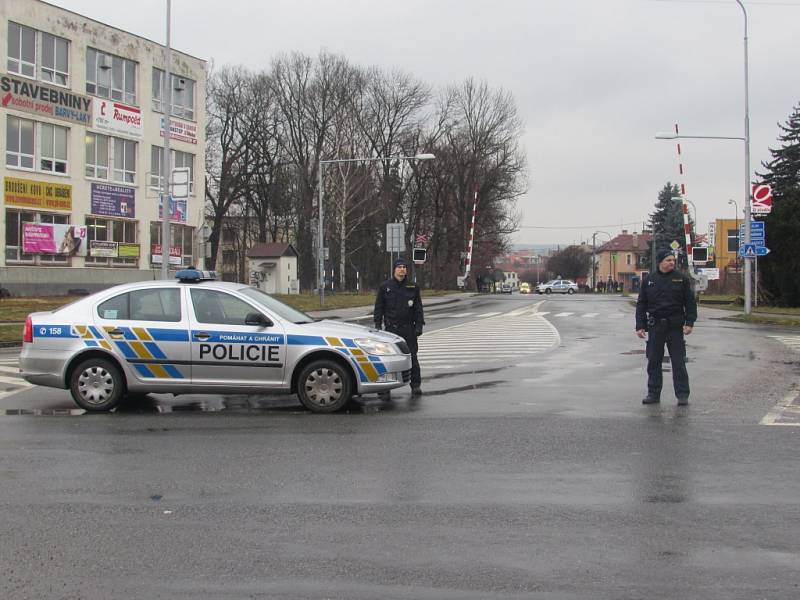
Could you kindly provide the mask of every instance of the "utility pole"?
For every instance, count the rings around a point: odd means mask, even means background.
[[[171,80],[171,41],[170,36],[171,0],[167,0],[166,46],[165,71],[165,79],[162,91],[162,108],[164,116],[164,142],[161,179],[161,204],[162,220],[161,243],[162,256],[161,279],[169,279],[169,260],[171,243],[170,218],[170,190],[171,168],[170,145],[172,85]]]

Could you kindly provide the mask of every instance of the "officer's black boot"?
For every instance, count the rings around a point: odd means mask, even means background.
[[[642,404],[652,404],[659,403],[661,398],[657,395],[652,393],[648,393],[644,399],[643,397]]]
[[[677,402],[678,406],[687,406],[689,403],[688,396],[678,396],[677,400],[679,401]]]

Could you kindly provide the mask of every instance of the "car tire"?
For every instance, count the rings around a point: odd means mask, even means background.
[[[573,289],[571,288],[569,288],[567,293],[570,294],[570,295],[575,293]]]
[[[549,288],[547,288],[544,293],[547,294],[551,294],[551,289]]]
[[[338,411],[348,404],[352,394],[350,377],[345,367],[333,360],[316,360],[305,366],[298,377],[297,384],[297,391],[299,399],[303,406],[314,413],[330,413]]]
[[[112,361],[98,357],[84,360],[73,371],[70,378],[70,392],[77,405],[83,409],[92,412],[109,411],[118,406],[125,394],[125,384],[124,377],[120,369]]]

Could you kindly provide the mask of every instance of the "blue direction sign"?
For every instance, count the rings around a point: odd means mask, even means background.
[[[770,251],[768,248],[762,245],[757,245],[754,243],[747,244],[741,244],[739,251],[739,255],[745,258],[754,258],[758,256],[763,256],[767,255]]]

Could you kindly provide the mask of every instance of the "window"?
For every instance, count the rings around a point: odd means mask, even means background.
[[[739,237],[738,230],[734,229],[728,229],[727,232],[727,248],[728,252],[738,253],[739,245]]]
[[[170,227],[171,232],[170,235],[172,247],[180,247],[182,252],[181,265],[186,266],[194,264],[193,249],[194,245],[194,229],[195,228],[171,222]],[[154,221],[150,223],[150,243],[154,245],[161,245],[161,231],[162,223],[159,221]]]
[[[87,229],[87,242],[89,246],[89,252],[85,260],[87,266],[136,266],[137,258],[111,257],[101,257],[91,256],[91,241],[110,241],[118,243],[128,243],[133,244],[137,243],[137,221],[88,217],[86,221]]]
[[[85,141],[86,157],[85,172],[85,176],[100,179],[108,179],[109,169],[109,137],[104,135],[86,132]]]
[[[69,68],[69,43],[66,39],[42,32],[41,34],[42,54],[40,76],[42,80],[64,86],[68,86]]]
[[[6,212],[6,242],[5,257],[7,263],[33,263],[35,258],[34,254],[24,254],[22,250],[22,223],[36,222],[36,214],[32,212],[23,212],[8,210]]]
[[[29,120],[7,115],[6,166],[34,170],[34,122]]]
[[[136,290],[131,292],[118,295],[98,305],[98,316],[103,319],[116,320],[131,320],[177,322],[181,321],[180,290],[176,288],[156,288],[151,289]]]
[[[39,123],[40,137],[40,170],[46,172],[62,174],[67,174],[67,135],[68,129],[65,127],[44,123]]]
[[[632,255],[630,254],[626,254],[626,265],[629,266],[632,264]]]
[[[132,291],[130,295],[130,316],[132,320],[177,322],[181,321],[180,298],[180,290],[176,288],[157,288]]]
[[[36,46],[35,37],[36,31],[31,28],[11,22],[8,25],[7,67],[9,72],[29,77],[34,79],[36,70]]]
[[[113,99],[132,105],[136,105],[136,63],[132,61],[91,48],[87,48],[86,57],[86,92],[98,96]]]
[[[6,218],[6,244],[5,255],[7,264],[69,265],[70,261],[69,257],[65,255],[47,254],[24,254],[23,249],[23,223],[70,224],[69,214],[41,213],[11,210],[7,210],[5,214]]]
[[[170,114],[183,119],[194,120],[194,108],[195,82],[193,80],[171,73],[172,87],[172,106]],[[153,67],[152,81],[153,97],[152,107],[154,111],[160,112],[164,112],[165,94],[164,82],[165,76],[165,71]]]
[[[203,323],[233,325],[244,325],[247,315],[257,311],[248,303],[227,293],[212,290],[192,289],[191,294],[192,303],[197,321]]]
[[[85,173],[87,177],[102,179],[109,179],[109,172],[114,181],[131,184],[136,182],[136,165],[137,145],[134,141],[87,132],[85,140],[86,156]]]
[[[136,142],[119,138],[114,138],[114,180],[126,183],[134,183],[136,172]]]
[[[42,123],[7,115],[6,152],[6,167],[34,170],[57,174],[66,174],[68,165],[68,128],[52,124]],[[38,161],[34,141],[37,131],[39,140],[38,149]]]
[[[174,150],[170,150],[172,169],[181,168],[189,168],[189,193],[194,194],[193,184],[194,176],[194,154]],[[156,189],[161,189],[161,176],[163,157],[163,148],[158,146],[152,146],[151,151],[150,184],[151,188]]]

